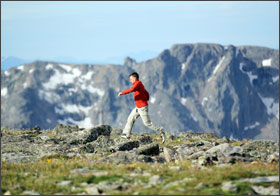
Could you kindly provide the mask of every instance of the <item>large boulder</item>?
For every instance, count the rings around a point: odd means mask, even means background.
[[[74,126],[58,124],[54,130],[54,132],[59,139],[64,141],[65,143],[69,143],[73,145],[84,144],[97,140],[98,137],[102,135],[105,136],[110,136],[110,134],[112,130],[111,126],[107,125],[102,125],[91,128],[85,129],[79,129],[78,126]]]

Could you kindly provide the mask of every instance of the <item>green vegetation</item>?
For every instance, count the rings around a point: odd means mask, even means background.
[[[96,184],[103,181],[112,182],[121,180],[132,185],[125,189],[117,189],[105,191],[106,194],[139,194],[143,195],[147,194],[151,195],[156,194],[166,195],[167,194],[197,194],[201,195],[210,194],[236,194],[235,192],[223,191],[221,188],[222,182],[231,181],[235,182],[237,186],[238,194],[247,194],[252,193],[250,183],[237,181],[243,178],[251,178],[261,176],[279,175],[279,169],[278,164],[265,164],[260,162],[256,164],[240,163],[229,166],[221,167],[214,166],[205,168],[192,168],[191,163],[187,161],[181,162],[174,162],[167,164],[153,163],[155,164],[136,162],[116,165],[109,163],[96,163],[94,159],[76,158],[71,159],[60,156],[53,156],[51,157],[44,157],[41,161],[30,163],[9,163],[2,160],[1,164],[2,182],[1,180],[2,193],[9,190],[13,194],[20,194],[25,190],[32,190],[42,194],[53,194],[57,193],[70,194],[86,193],[81,183]],[[91,171],[107,171],[106,175],[97,176],[90,174],[74,174],[70,171],[79,168],[87,168]],[[149,185],[149,178],[155,175],[160,175],[163,181],[159,184],[155,185]],[[72,184],[65,186],[60,186],[56,183],[66,180],[71,180]],[[168,184],[175,181],[181,181],[178,185],[164,187]],[[140,175],[132,176],[131,173],[136,171],[142,174],[147,173],[150,175]],[[180,171],[173,171],[172,166],[179,166]],[[188,181],[182,181],[185,177],[192,179]],[[200,183],[204,185],[199,188],[195,187]],[[70,187],[76,187],[75,191]],[[277,183],[272,184],[277,187]]]

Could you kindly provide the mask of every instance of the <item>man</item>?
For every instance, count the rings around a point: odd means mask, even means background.
[[[152,123],[148,114],[148,106],[149,94],[142,83],[139,79],[139,76],[137,72],[135,72],[129,75],[130,81],[131,82],[133,86],[131,88],[118,93],[118,97],[121,95],[123,95],[134,92],[134,98],[136,106],[131,112],[129,116],[121,137],[123,138],[130,139],[130,136],[132,128],[136,120],[140,115],[141,117],[143,122],[146,127],[155,131],[159,133],[161,137],[163,144],[165,141],[165,134],[162,127],[160,128],[159,128],[152,124]]]

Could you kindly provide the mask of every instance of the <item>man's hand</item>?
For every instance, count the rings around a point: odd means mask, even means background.
[[[119,92],[118,95],[118,97],[123,93]]]

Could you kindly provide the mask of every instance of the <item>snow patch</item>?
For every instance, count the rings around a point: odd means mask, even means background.
[[[185,105],[187,101],[187,99],[185,98],[181,98],[180,101],[183,105]]]
[[[265,59],[262,61],[262,65],[265,66],[271,66],[272,65],[271,62],[272,64],[272,59],[271,58],[269,59]]]
[[[212,75],[211,76],[207,81],[210,82],[212,80],[213,76],[215,76],[218,70],[221,66],[225,58],[225,56],[222,57],[222,58],[216,66],[214,70],[213,71]]]
[[[273,82],[275,82],[279,80],[279,76],[276,76],[272,78]]]
[[[53,65],[54,64],[47,64],[46,68],[47,70],[55,68],[53,66]]]
[[[7,77],[8,76],[10,75],[9,71],[4,71],[4,73]]]
[[[276,103],[273,98],[269,98],[263,97],[258,93],[258,94],[265,106],[266,106],[268,115],[272,115],[271,114],[276,116],[278,115],[279,117],[279,103]]]
[[[59,84],[63,85],[67,85],[71,83],[74,83],[74,79],[80,76],[81,72],[78,70],[79,71],[74,71],[73,74],[71,73],[64,73],[66,74],[61,73],[57,70],[54,69],[55,72],[49,80],[48,82],[42,84],[45,89],[55,89]]]
[[[59,112],[63,113],[61,112],[68,113],[66,112],[71,113],[80,113],[82,112],[87,115],[92,106],[84,107],[86,106],[78,105],[64,104],[60,104],[60,105],[62,109],[63,110]]]
[[[31,69],[29,72],[29,74],[32,74],[34,71],[34,69]]]
[[[185,63],[182,63],[181,68],[183,71],[185,69],[186,65]]]
[[[1,89],[1,96],[6,96],[8,94],[8,90],[6,86],[5,88]]]
[[[248,126],[245,127],[244,130],[252,129],[260,125],[260,123],[259,122],[255,122],[255,124]]]
[[[81,87],[81,89],[89,91],[91,93],[96,93],[100,96],[103,97],[105,93],[106,92],[100,89],[96,88],[95,88],[92,86],[91,85],[87,86],[84,84],[82,84]]]
[[[94,72],[88,72],[88,73],[82,76],[81,78],[85,80],[90,80]]]
[[[198,121],[196,117],[191,113],[191,118],[192,116],[193,120],[197,122]]]
[[[156,98],[152,96],[150,100],[151,103],[154,104],[156,100]]]
[[[257,75],[253,75],[252,72],[247,72],[243,71],[243,67],[245,64],[241,62],[239,65],[239,70],[240,68],[241,72],[248,75],[251,85],[253,86],[253,80],[258,78],[258,76]]]
[[[24,70],[24,66],[22,65],[18,67],[17,68],[17,69],[23,71]]]
[[[78,125],[79,128],[90,128],[94,125],[91,122],[90,118],[88,117],[83,120],[81,121],[76,121],[71,118],[66,119],[62,120],[58,120],[59,123],[64,124],[72,123],[73,124]]]
[[[50,103],[58,103],[60,100],[60,96],[57,95],[57,94],[42,90],[41,91],[40,89],[38,94],[40,99],[44,100]]]
[[[27,88],[28,87],[28,83],[26,81],[23,85],[24,88]]]
[[[204,97],[201,103],[202,107],[203,106],[206,104],[204,103],[208,101],[208,97]]]

